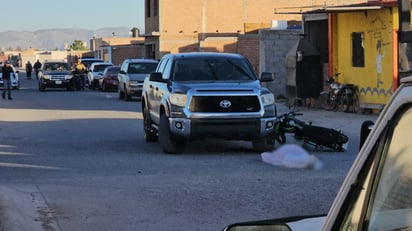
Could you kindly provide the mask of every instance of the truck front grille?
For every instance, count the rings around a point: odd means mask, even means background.
[[[259,100],[257,96],[247,96],[241,95],[243,96],[193,96],[191,100],[189,108],[191,112],[216,113],[241,112],[259,112],[261,108]]]

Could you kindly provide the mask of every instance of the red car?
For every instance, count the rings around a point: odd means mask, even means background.
[[[110,90],[117,91],[118,89],[118,76],[117,78],[118,73],[120,70],[120,66],[107,66],[101,74],[99,72],[99,75],[102,75],[100,79],[99,77],[99,89],[100,89],[105,92]]]

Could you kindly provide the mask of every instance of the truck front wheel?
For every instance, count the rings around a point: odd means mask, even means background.
[[[153,127],[152,126],[152,122],[150,118],[150,114],[148,109],[149,108],[145,107],[143,113],[144,132],[144,138],[146,142],[154,142],[158,141],[157,133]]]
[[[185,139],[181,139],[174,137],[170,131],[169,122],[168,117],[164,114],[163,114],[160,119],[158,135],[159,143],[165,153],[173,154],[182,153],[184,150],[186,143]]]
[[[275,142],[275,139],[273,135],[269,135],[269,136],[264,137],[253,140],[252,143],[254,151],[259,152],[273,151]]]

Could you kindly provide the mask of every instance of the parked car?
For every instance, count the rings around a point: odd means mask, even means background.
[[[90,65],[93,63],[100,62],[104,62],[104,60],[96,58],[90,58],[86,57],[88,58],[82,58],[80,59],[81,63],[85,66],[87,71],[90,69]],[[89,81],[87,77],[86,79],[86,83],[84,84],[89,85]]]
[[[117,91],[118,89],[118,79],[117,77],[120,70],[120,66],[109,66],[105,68],[103,72],[98,74],[99,76],[99,89],[100,89],[105,92],[111,90]]]
[[[38,87],[39,91],[44,91],[48,88],[65,88],[70,91],[73,87],[72,76],[73,78],[72,70],[68,62],[64,61],[57,60],[50,61],[46,60],[42,65],[40,71],[39,70]]]
[[[259,231],[263,230],[284,231],[313,230],[321,230],[325,231],[334,230],[412,230],[412,224],[412,143],[410,142],[412,118],[412,76],[400,78],[401,84],[380,113],[376,121],[365,121],[360,128],[360,150],[341,187],[327,215],[320,215],[284,218],[251,222],[243,222],[227,226],[223,231]]]
[[[122,62],[118,77],[119,83],[118,87],[119,99],[124,99],[127,101],[131,100],[132,96],[141,97],[144,79],[147,75],[155,70],[159,61],[147,59],[127,59]]]
[[[86,68],[89,69],[91,64],[93,63],[100,62],[104,62],[104,60],[96,58],[82,58],[80,59],[82,64],[85,65]]]
[[[99,85],[99,79],[101,75],[99,75],[99,73],[102,74],[102,73],[106,67],[110,66],[114,66],[113,65],[112,63],[104,62],[94,62],[96,63],[91,63],[87,73],[88,77],[88,81],[89,87],[90,89],[94,89],[98,87]]]
[[[15,69],[15,68],[11,63],[10,65],[13,70],[13,74],[11,76],[11,87],[14,89],[18,89],[20,88],[20,84],[19,77],[18,75],[19,71]],[[2,75],[1,70],[0,72],[0,86],[3,87],[4,87],[4,83],[2,77]],[[0,65],[0,70],[3,66],[3,64]]]

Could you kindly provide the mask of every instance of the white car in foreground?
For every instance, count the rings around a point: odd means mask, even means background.
[[[410,142],[412,135],[412,76],[401,78],[401,85],[388,102],[375,123],[371,121],[365,121],[362,125],[360,137],[361,148],[338,193],[327,215],[299,217],[285,218],[261,221],[238,223],[227,226],[223,231],[260,231],[264,230],[279,231],[324,230],[322,231],[344,230],[412,230],[412,142]]]
[[[11,87],[14,89],[18,89],[20,88],[20,84],[19,77],[18,75],[19,71],[15,69],[15,67],[11,64],[9,65],[13,68],[13,73],[11,75]],[[0,72],[0,87],[4,88],[4,84],[1,71]],[[3,66],[3,64],[0,65],[0,71]]]

